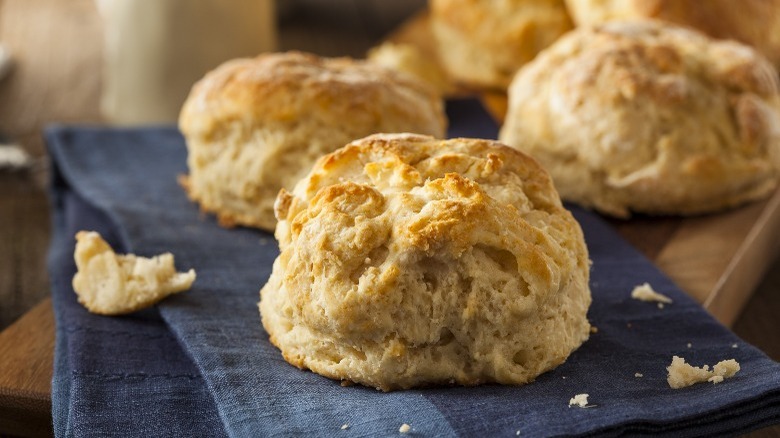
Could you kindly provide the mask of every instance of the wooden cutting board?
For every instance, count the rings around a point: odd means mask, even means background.
[[[710,313],[727,326],[733,323],[770,265],[780,253],[780,189],[767,200],[722,213],[687,218],[665,217],[644,217],[627,220],[608,219],[621,235],[646,255],[681,288],[703,305]],[[390,42],[412,44],[422,51],[428,59],[438,59],[435,43],[429,24],[427,12],[422,12],[406,22],[388,38]],[[507,109],[507,98],[503,92],[477,92],[485,105],[498,121],[502,121]],[[456,88],[456,94],[476,93],[462,87]]]

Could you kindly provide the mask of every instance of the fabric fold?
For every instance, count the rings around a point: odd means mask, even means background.
[[[63,179],[55,160],[51,191],[53,236],[48,261],[56,323],[55,362],[52,389],[52,404],[55,436],[115,436],[119,435],[176,436],[226,436],[214,402],[197,369],[154,308],[124,317],[108,317],[89,314],[76,300],[71,281],[76,269],[73,257],[76,231],[83,229],[99,231],[118,252],[126,249],[114,223],[102,212],[83,200]]]

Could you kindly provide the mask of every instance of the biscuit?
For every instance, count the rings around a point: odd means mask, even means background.
[[[131,313],[149,307],[172,294],[188,290],[197,277],[193,269],[185,273],[177,273],[174,266],[174,258],[172,254],[166,253],[150,258],[138,257],[133,254],[117,255],[97,232],[80,231],[76,236],[77,241],[74,256],[78,271],[71,282],[78,297],[78,301],[92,313],[107,315],[117,315]]]
[[[579,25],[595,25],[611,20],[624,20],[654,18],[693,28],[715,38],[736,40],[754,47],[771,61],[776,67],[780,67],[780,0],[684,0],[565,0],[573,20]]]
[[[195,85],[181,112],[179,126],[187,141],[189,175],[182,180],[190,198],[198,202],[203,210],[216,213],[222,225],[241,225],[273,230],[276,222],[273,213],[273,201],[281,188],[290,189],[306,173],[317,158],[357,138],[380,132],[414,132],[444,137],[446,124],[441,97],[418,80],[382,67],[345,58],[328,59],[297,52],[262,54],[254,59],[241,59],[229,61],[208,74]]]
[[[472,86],[505,90],[517,69],[532,59],[542,50],[572,28],[563,0],[430,0],[430,21],[442,63],[451,78]]]
[[[696,384],[697,383],[710,382],[714,384],[721,383],[724,379],[734,377],[740,370],[740,365],[735,359],[724,360],[719,362],[714,365],[712,371],[707,364],[702,367],[696,367],[686,363],[685,359],[677,356],[673,356],[672,362],[667,368],[668,373],[667,382],[671,388],[678,389]]]
[[[590,303],[588,254],[580,227],[568,211],[564,209],[547,173],[532,158],[494,141],[470,139],[437,140],[428,136],[398,134],[369,136],[323,157],[291,193],[281,191],[275,206],[279,223],[275,232],[281,251],[266,285],[261,289],[260,309],[265,330],[290,364],[330,377],[387,390],[442,384],[475,385],[483,383],[524,384],[562,363],[590,334],[586,313]]]
[[[413,76],[426,83],[441,95],[445,95],[454,93],[454,87],[437,60],[413,44],[405,43],[385,42],[373,48],[368,53],[367,60],[372,63],[396,70]]]
[[[739,43],[713,40],[695,31],[658,21],[612,22],[571,32],[518,72],[509,91],[509,109],[499,139],[535,157],[550,172],[561,197],[615,216],[628,217],[631,211],[652,214],[696,214],[716,211],[765,197],[776,188],[780,166],[780,99],[777,74],[769,62],[753,49]]]

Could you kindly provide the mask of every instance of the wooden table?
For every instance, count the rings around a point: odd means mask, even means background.
[[[0,41],[15,53],[18,62],[13,76],[0,83],[0,131],[20,141],[39,160],[35,169],[23,174],[0,173],[0,303],[0,331],[0,354],[0,434],[43,436],[51,434],[51,385],[54,327],[45,269],[45,254],[50,236],[49,211],[43,186],[47,172],[40,127],[49,122],[100,122],[99,106],[101,26],[92,0],[0,0]],[[780,191],[772,199],[723,214],[690,219],[648,218],[612,222],[618,231],[727,324],[734,322],[734,331],[778,360],[780,351],[780,262],[771,263],[780,248]],[[323,22],[321,13],[286,11],[280,26],[280,49],[296,48],[323,54],[361,56],[365,50],[379,40],[394,23],[374,22],[378,17],[352,12],[353,16],[331,16]],[[780,428],[775,427],[750,434],[757,436],[780,436]]]

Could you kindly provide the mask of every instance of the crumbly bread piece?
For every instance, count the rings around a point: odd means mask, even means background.
[[[573,406],[577,406],[581,408],[585,408],[592,407],[592,405],[589,405],[588,402],[589,394],[585,393],[581,394],[578,394],[571,398],[569,402],[569,407]]]
[[[726,378],[733,377],[740,369],[739,363],[733,359],[718,362],[710,371],[708,364],[701,367],[695,367],[687,364],[683,358],[677,356],[673,356],[672,362],[667,368],[668,373],[667,382],[671,388],[677,389],[689,386],[698,383],[705,382],[720,383]]]
[[[703,0],[565,0],[572,18],[577,25],[594,25],[613,20],[626,20],[648,18],[658,19],[697,29],[715,38],[736,40],[754,47],[771,61],[776,67],[780,67],[780,0]]]
[[[74,256],[78,271],[73,278],[72,285],[78,296],[78,301],[92,313],[107,315],[116,315],[129,313],[149,307],[172,294],[188,290],[196,279],[196,273],[192,269],[185,273],[177,273],[174,266],[174,258],[172,254],[166,253],[150,258],[138,257],[133,254],[117,255],[96,231],[79,231],[76,236],[77,241]]]
[[[652,302],[665,303],[669,304],[673,302],[672,299],[666,296],[655,291],[649,283],[645,283],[634,288],[631,293],[631,297],[634,299],[647,302]]]
[[[372,63],[411,75],[426,83],[443,96],[454,91],[454,86],[436,59],[426,55],[415,45],[404,43],[385,42],[373,48],[368,53],[367,60]]]
[[[499,139],[537,158],[551,174],[562,197],[618,217],[628,217],[631,211],[653,214],[696,214],[720,210],[767,196],[775,189],[780,171],[780,97],[776,70],[754,50],[739,43],[716,41],[693,31],[659,21],[612,22],[591,28],[579,28],[564,37],[517,73],[509,92],[509,111]]]
[[[451,77],[464,83],[485,88],[506,89],[517,69],[532,59],[542,50],[572,28],[563,0],[430,0],[430,20],[442,63]]]
[[[187,140],[189,176],[182,180],[188,195],[206,211],[215,212],[223,226],[242,225],[273,230],[276,223],[273,213],[273,203],[280,188],[290,188],[307,173],[317,158],[357,138],[380,132],[415,132],[444,137],[446,121],[441,98],[425,84],[413,78],[374,64],[343,58],[328,59],[298,52],[262,54],[254,59],[240,59],[229,61],[208,74],[195,85],[182,110],[178,125]]]
[[[282,190],[275,205],[279,223],[275,232],[281,248],[268,283],[262,288],[260,306],[263,325],[288,362],[323,375],[388,390],[438,384],[476,385],[487,382],[523,384],[562,363],[590,334],[586,313],[590,303],[588,254],[579,225],[563,207],[547,173],[532,158],[494,141],[470,139],[437,140],[427,136],[399,134],[369,136],[320,159],[307,177],[297,184],[292,194]]]

